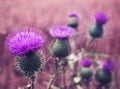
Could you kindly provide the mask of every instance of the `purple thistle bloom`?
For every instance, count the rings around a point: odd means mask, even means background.
[[[106,60],[103,64],[103,65],[102,69],[106,72],[109,72],[113,70],[114,69],[114,65],[112,61],[110,60]]]
[[[69,17],[77,17],[75,18],[80,19],[80,17],[78,13],[76,12],[70,12],[69,15]]]
[[[81,65],[84,67],[90,67],[92,63],[93,62],[89,59],[84,59],[81,61]]]
[[[7,39],[6,44],[10,52],[15,55],[22,55],[27,53],[31,51],[36,51],[41,48],[41,47],[45,41],[45,37],[44,34],[40,33],[42,32],[35,31],[35,29],[33,28],[27,29],[29,28],[25,28],[21,29],[20,30],[20,31],[12,33],[14,34],[9,35]]]
[[[50,30],[50,33],[53,37],[58,38],[67,38],[72,36],[75,32],[76,31],[72,28],[67,26],[58,26],[54,27],[54,28]]]
[[[98,12],[97,14],[96,12],[95,18],[97,23],[104,24],[108,21],[108,17],[103,13],[102,12]]]

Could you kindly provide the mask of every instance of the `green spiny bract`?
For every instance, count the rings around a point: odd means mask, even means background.
[[[60,58],[65,57],[69,55],[71,50],[68,39],[66,38],[62,38],[60,39],[56,39],[56,40],[53,44],[51,50],[52,54],[55,56]]]
[[[93,73],[92,69],[89,67],[82,67],[80,71],[80,75],[82,78],[83,79],[90,79],[92,77]]]
[[[68,21],[68,26],[73,27],[71,28],[77,29],[77,28],[79,24],[78,19],[75,17],[70,17]]]
[[[89,32],[90,36],[94,38],[98,38],[102,37],[103,33],[103,26],[101,24],[97,24],[97,23],[93,25],[92,25],[89,30]]]
[[[105,85],[111,82],[112,78],[112,76],[111,72],[106,72],[101,69],[98,69],[96,72],[95,76],[96,80],[98,80],[101,85]]]
[[[17,64],[16,64],[19,71],[23,73],[26,77],[32,79],[30,78],[34,77],[37,72],[39,72],[42,66],[42,57],[38,54],[34,52],[32,52],[28,53],[28,54],[23,56],[19,56],[17,59]]]

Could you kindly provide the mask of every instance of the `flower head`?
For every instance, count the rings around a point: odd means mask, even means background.
[[[103,13],[102,12],[98,12],[97,14],[96,12],[95,18],[97,23],[104,24],[108,21],[108,17]]]
[[[102,71],[108,72],[112,71],[114,69],[114,65],[112,61],[110,60],[106,60],[103,64],[102,69],[104,70]]]
[[[78,13],[76,12],[70,12],[69,15],[69,17],[77,17],[75,18],[80,19],[80,17]]]
[[[81,65],[84,67],[90,67],[92,63],[93,62],[89,59],[84,59],[81,61]]]
[[[66,38],[70,37],[74,34],[75,30],[73,28],[66,26],[58,26],[54,27],[51,31],[50,29],[50,33],[53,37],[58,38]]]
[[[45,36],[40,32],[35,31],[35,29],[33,28],[27,29],[29,28],[25,28],[21,29],[20,30],[20,31],[12,33],[14,34],[9,35],[7,39],[6,44],[10,52],[15,55],[22,55],[28,53],[32,51],[35,51],[41,48],[41,47],[45,41]]]

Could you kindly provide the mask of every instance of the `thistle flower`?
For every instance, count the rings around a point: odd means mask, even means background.
[[[80,18],[78,13],[74,12],[70,12],[72,13],[69,13],[68,26],[73,28],[76,29],[77,29],[77,28],[79,24],[79,18]]]
[[[103,71],[108,72],[112,71],[114,69],[114,65],[112,61],[108,60],[106,60],[103,64],[103,68],[102,66]]]
[[[83,66],[80,70],[80,76],[84,79],[90,79],[92,77],[93,73],[92,69],[90,67],[92,63],[93,62],[89,59],[83,59],[81,62],[82,67]]]
[[[101,38],[104,32],[103,29],[103,24],[105,24],[108,20],[107,16],[103,13],[102,12],[98,12],[98,14],[97,12],[95,16],[96,22],[96,23],[90,27],[89,32],[90,36],[94,38]]]
[[[81,61],[81,65],[84,67],[90,67],[92,63],[93,62],[89,59],[84,59]]]
[[[51,31],[50,29],[50,33],[53,37],[58,38],[66,38],[70,37],[74,34],[75,30],[70,27],[66,26],[58,26],[54,27]]]
[[[7,46],[10,52],[15,55],[21,55],[26,54],[32,51],[36,51],[41,48],[41,47],[45,41],[45,36],[40,32],[35,31],[35,29],[33,28],[27,29],[29,28],[22,28],[24,29],[20,29],[20,31],[14,33],[8,36],[7,40],[6,44],[7,42]]]
[[[108,17],[103,13],[102,12],[98,12],[97,14],[96,12],[95,18],[97,23],[104,24],[108,21]]]
[[[107,60],[103,63],[102,69],[98,69],[96,72],[95,76],[96,80],[98,80],[101,85],[106,85],[112,81],[112,75],[111,71],[113,70],[114,66],[115,65],[111,62],[113,61]]]
[[[50,29],[50,33],[53,37],[57,38],[53,44],[51,48],[51,53],[55,56],[60,58],[65,57],[69,55],[71,50],[68,38],[72,36],[74,34],[75,30],[70,27],[66,26],[58,26],[54,27],[51,31]]]
[[[75,18],[80,19],[80,17],[78,13],[74,11],[75,12],[70,12],[69,15],[69,17],[77,17]]]

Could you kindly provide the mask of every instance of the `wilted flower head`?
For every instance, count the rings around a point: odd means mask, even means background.
[[[50,30],[50,33],[53,37],[58,38],[66,38],[70,37],[74,34],[75,30],[73,28],[66,26],[57,26],[53,28]]]
[[[103,70],[103,71],[108,72],[112,71],[114,67],[114,65],[112,61],[110,60],[106,60],[103,64],[103,68],[102,66]]]
[[[69,15],[69,17],[77,17],[75,18],[80,19],[80,17],[78,13],[74,11],[75,12],[70,12]]]
[[[45,41],[45,37],[43,33],[37,31],[36,32],[34,28],[29,28],[31,29],[26,28],[20,29],[20,31],[12,33],[14,34],[9,35],[7,39],[6,44],[10,52],[15,55],[20,55],[25,54],[32,51],[35,51],[41,48],[41,47]]]
[[[81,65],[84,67],[90,67],[92,63],[93,62],[89,59],[84,59],[81,61]]]
[[[96,12],[95,18],[97,23],[104,24],[108,21],[108,17],[103,13],[102,12],[98,12],[97,14]]]

